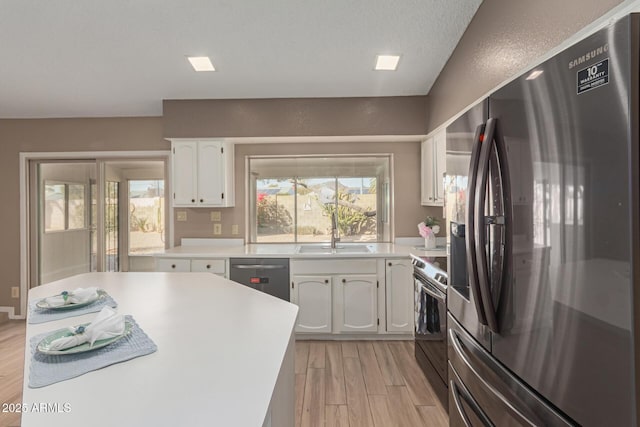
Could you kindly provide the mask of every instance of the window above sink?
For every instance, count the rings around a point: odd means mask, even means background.
[[[336,213],[341,243],[372,242],[390,242],[391,154],[374,154],[370,155],[300,156],[248,156],[249,209],[250,241],[254,243],[329,243],[331,239],[331,216]],[[321,246],[309,245],[309,251],[322,254]]]

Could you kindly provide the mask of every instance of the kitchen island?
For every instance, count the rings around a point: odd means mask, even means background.
[[[96,286],[107,291],[118,303],[118,313],[131,315],[159,348],[156,352],[41,388],[33,389],[28,386],[31,358],[28,340],[35,335],[91,321],[96,313],[43,323],[27,325],[23,395],[23,426],[167,426],[187,425],[244,426],[294,426],[294,345],[293,332],[298,308],[294,305],[211,274],[202,273],[90,273],[61,280],[30,290],[29,301],[80,287]],[[33,412],[34,404],[42,408],[49,404],[49,410]]]

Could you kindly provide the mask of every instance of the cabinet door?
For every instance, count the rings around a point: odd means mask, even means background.
[[[292,302],[298,305],[299,310],[295,332],[316,333],[322,332],[327,333],[332,333],[332,283],[331,276],[297,276],[293,276]]]
[[[434,148],[435,152],[434,155],[435,165],[434,172],[435,170],[434,179],[434,195],[435,201],[438,205],[442,205],[444,202],[444,176],[446,169],[446,131],[442,130],[434,136]]]
[[[176,259],[160,258],[156,258],[156,271],[163,272],[191,272],[191,259]]]
[[[421,149],[421,205],[432,205],[435,203],[434,184],[434,139],[431,137],[422,142]]]
[[[342,275],[340,276],[335,276],[336,308],[336,332],[376,332],[378,328],[377,305],[377,275]]]
[[[173,183],[172,181],[174,195],[173,200],[173,206],[183,207],[188,206],[195,206],[197,203],[197,167],[198,147],[196,142],[174,142],[172,149],[172,173]]]
[[[409,332],[413,331],[414,322],[413,311],[414,295],[412,275],[412,268],[410,260],[387,260],[385,269],[386,287],[386,330],[389,332]]]
[[[224,177],[222,143],[217,141],[200,141],[198,147],[197,167],[198,185],[198,202],[200,206],[219,206],[223,205]]]

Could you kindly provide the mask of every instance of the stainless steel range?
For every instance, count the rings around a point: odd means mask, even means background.
[[[437,264],[412,255],[413,272],[415,291],[415,356],[418,363],[444,407],[448,408],[447,369],[447,273],[436,266]]]

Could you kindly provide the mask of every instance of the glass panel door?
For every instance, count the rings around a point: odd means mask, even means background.
[[[36,177],[31,187],[36,195],[33,199],[36,205],[35,216],[32,216],[31,226],[38,236],[35,242],[37,250],[32,252],[37,258],[32,267],[33,285],[44,284],[70,276],[92,271],[93,266],[91,254],[91,228],[89,215],[90,207],[90,185],[96,174],[96,162],[49,162],[47,163],[36,163]]]
[[[164,229],[165,231],[164,180],[128,180],[129,225],[128,244],[128,255],[132,256],[152,254],[161,251],[165,248]]]
[[[120,260],[119,251],[119,217],[118,213],[119,203],[119,182],[115,181],[107,181],[105,188],[105,222],[104,226],[105,232],[105,257],[106,255],[105,271],[111,272],[115,272],[119,271]]]

